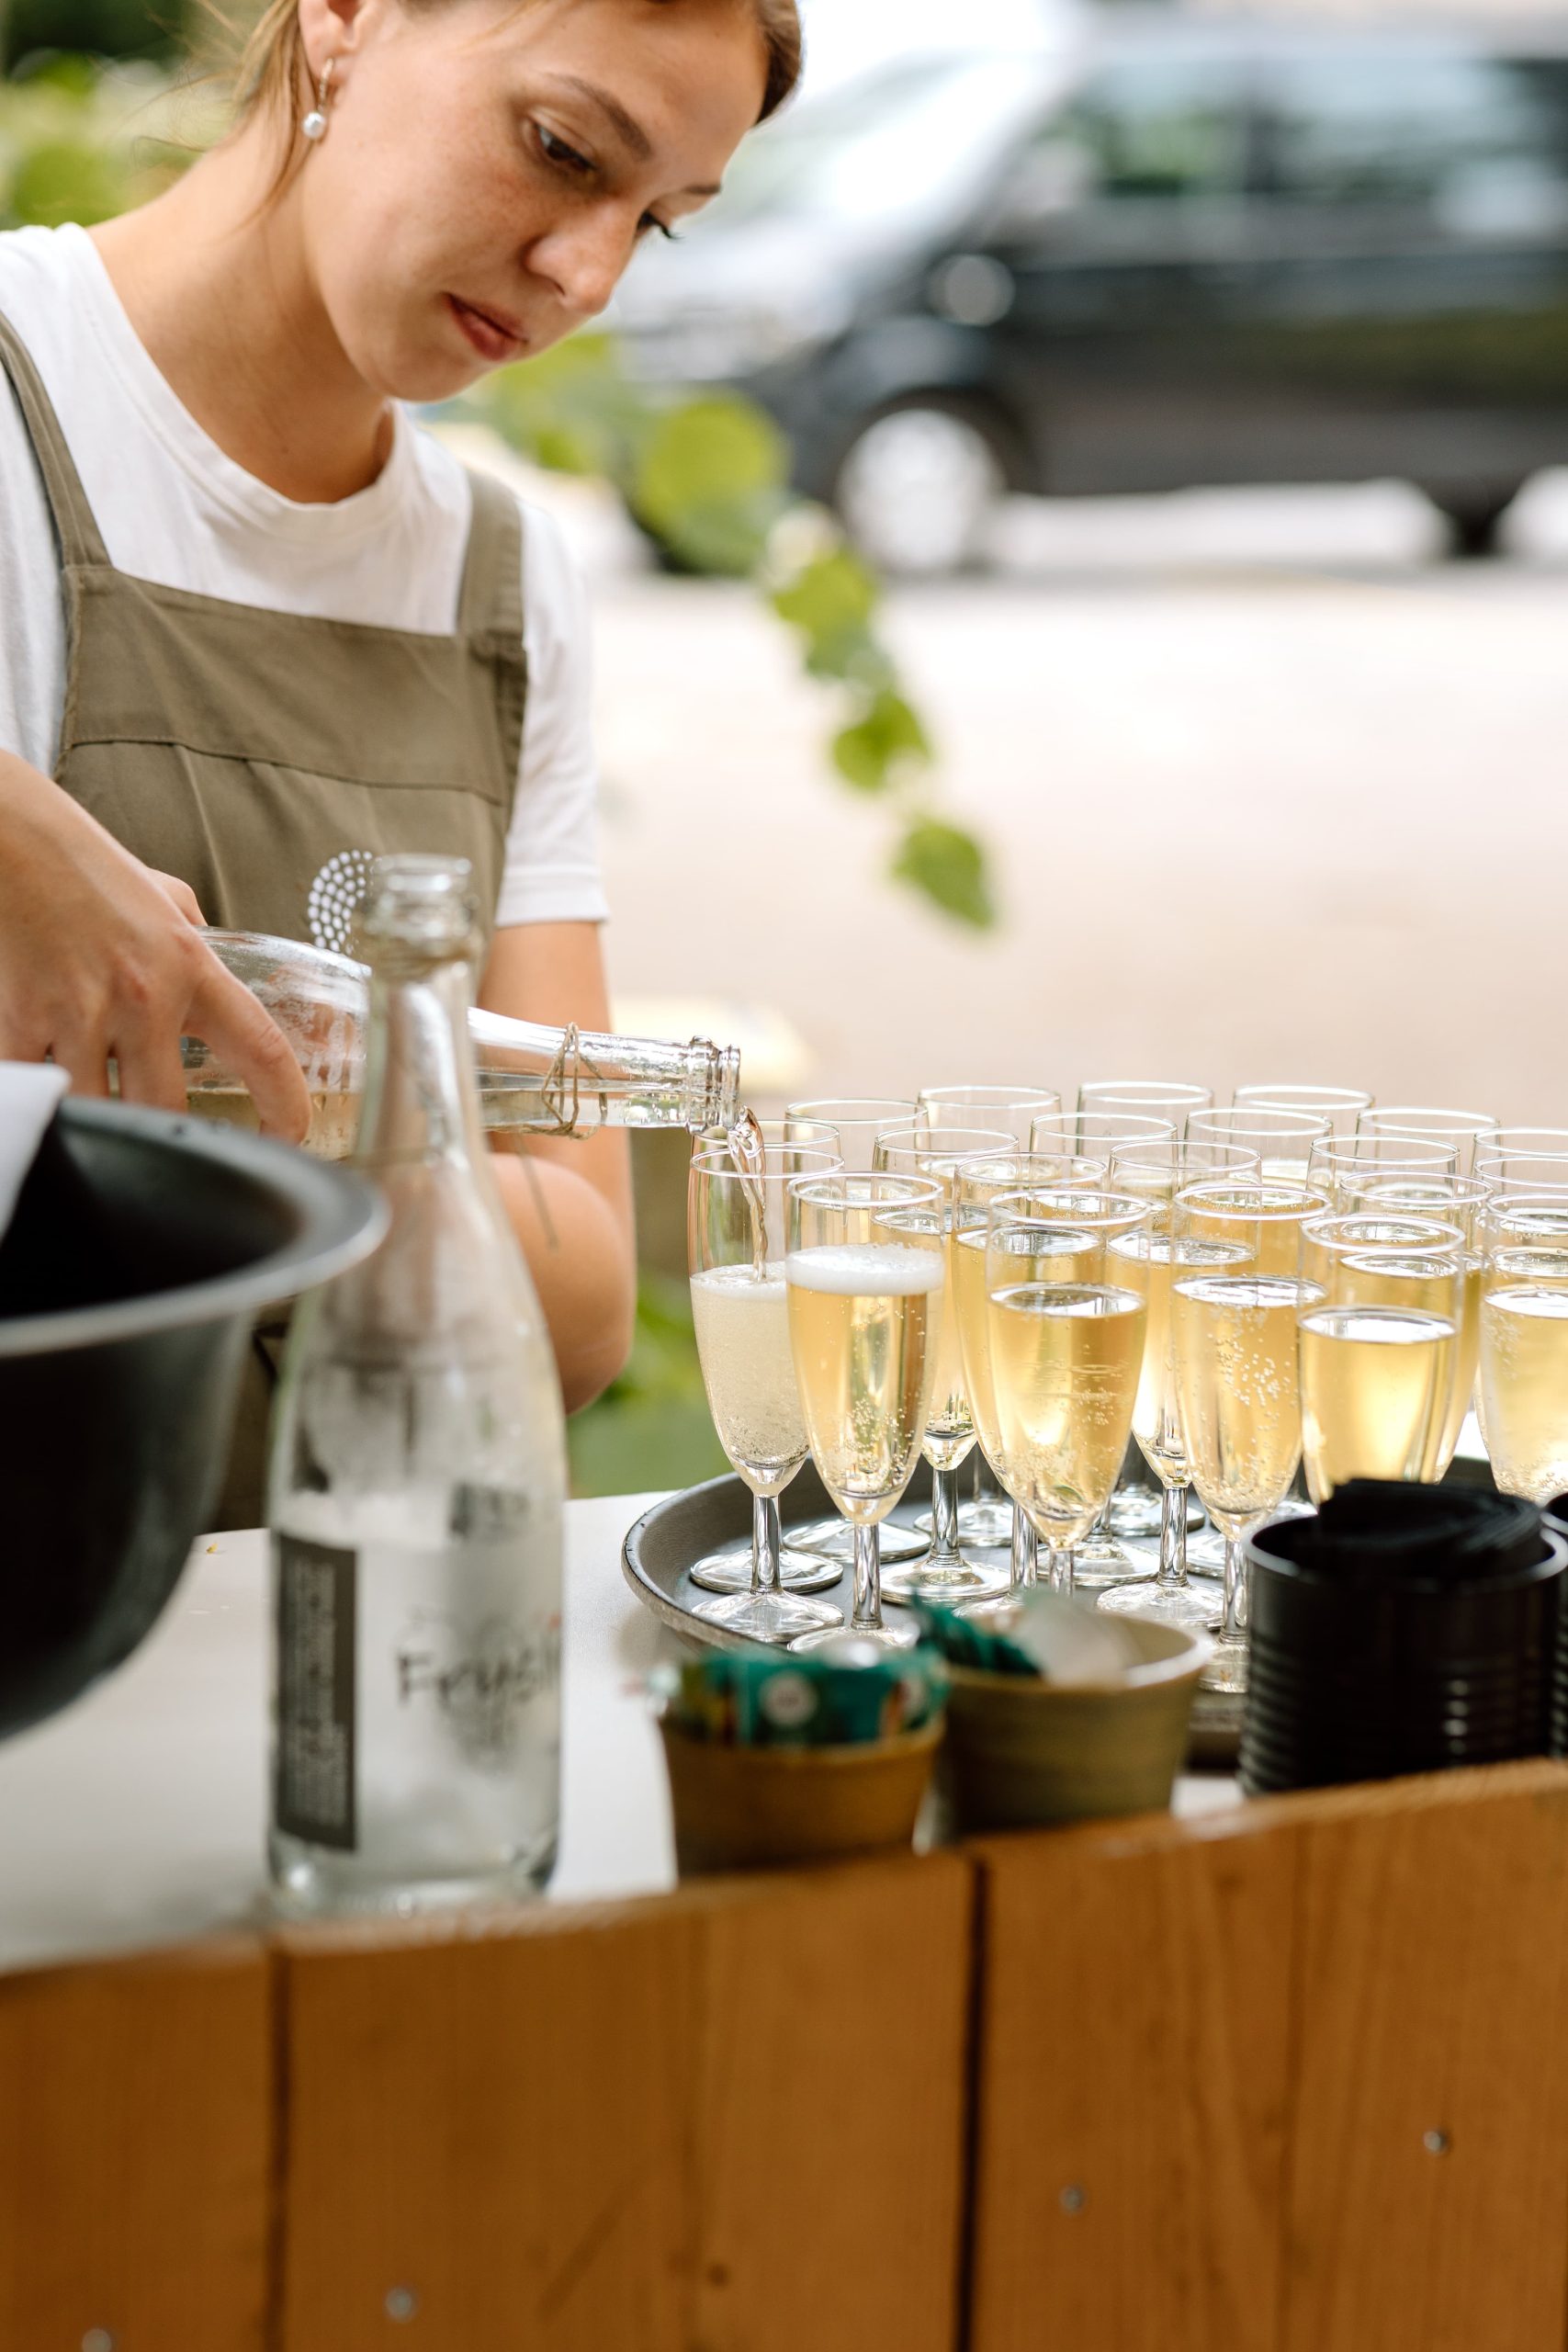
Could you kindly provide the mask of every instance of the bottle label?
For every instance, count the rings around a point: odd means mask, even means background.
[[[355,1641],[357,1605],[357,1552],[282,1533],[276,1544],[276,1714],[274,1819],[278,1830],[320,1846],[353,1852],[357,1845],[355,1747]]]

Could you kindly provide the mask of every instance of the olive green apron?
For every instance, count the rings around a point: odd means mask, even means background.
[[[471,860],[488,932],[499,895],[522,739],[526,682],[521,605],[521,520],[515,499],[497,482],[471,474],[472,513],[455,636],[442,637],[255,608],[142,581],[112,567],[54,412],[25,345],[0,314],[0,356],[31,438],[58,538],[66,619],[66,689],[56,780],[139,859],[189,884],[210,923],[345,948],[370,860],[385,852],[455,854]],[[217,1527],[254,1526],[265,1519],[265,1420],[278,1340],[276,1329],[258,1334]]]

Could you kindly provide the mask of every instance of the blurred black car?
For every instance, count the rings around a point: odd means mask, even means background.
[[[1534,470],[1568,460],[1568,28],[1372,28],[1105,12],[1072,39],[1033,53],[913,57],[759,135],[725,195],[681,249],[650,254],[631,276],[614,318],[644,373],[746,390],[790,435],[800,490],[835,504],[870,556],[901,571],[947,571],[980,552],[992,506],[1007,490],[1074,496],[1207,485],[1408,478],[1450,515],[1460,549],[1486,550],[1508,503]]]

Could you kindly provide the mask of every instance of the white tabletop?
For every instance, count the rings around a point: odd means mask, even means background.
[[[0,1747],[0,1970],[160,1945],[256,1921],[264,1911],[266,1738],[266,1537],[255,1531],[201,1540],[169,1611],[134,1659],[54,1720]],[[661,1892],[675,1883],[663,1758],[643,1686],[670,1639],[632,1597],[619,1568],[624,1532],[657,1496],[573,1502],[567,1512],[562,1844],[547,1900],[565,1903]],[[1233,1802],[1233,1783],[1202,1779],[1179,1784],[1179,1811]]]

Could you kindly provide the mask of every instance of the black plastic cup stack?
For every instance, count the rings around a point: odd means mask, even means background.
[[[1338,1490],[1314,1517],[1279,1521],[1250,1542],[1250,1681],[1241,1746],[1241,1781],[1249,1792],[1280,1792],[1562,1752],[1568,1727],[1568,1666],[1560,1653],[1568,1541],[1529,1501],[1472,1489],[1358,1480]]]

